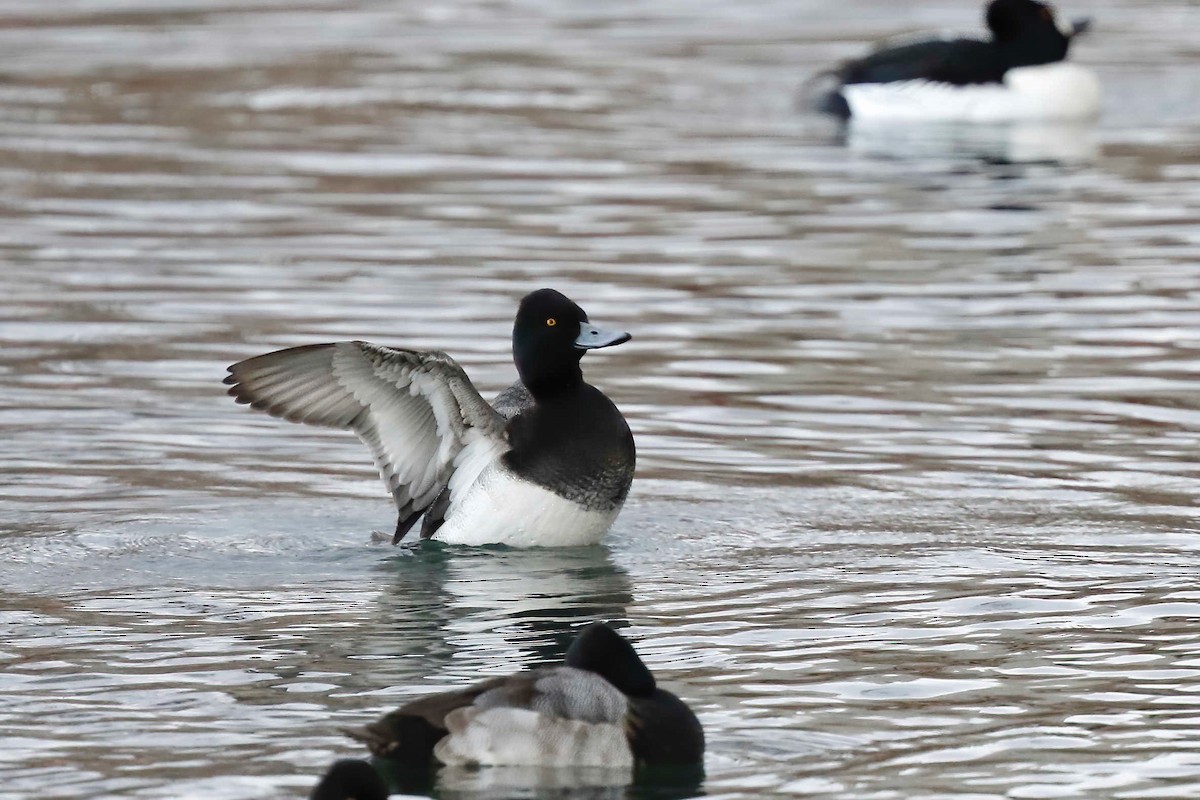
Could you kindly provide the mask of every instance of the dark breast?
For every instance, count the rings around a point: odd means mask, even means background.
[[[584,384],[568,396],[541,401],[535,406],[522,411],[510,421],[509,434],[512,449],[504,457],[505,464],[512,472],[588,509],[611,510],[622,505],[632,481],[636,460],[634,440],[626,422],[614,404],[594,387]]]

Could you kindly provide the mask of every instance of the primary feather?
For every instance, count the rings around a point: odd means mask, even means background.
[[[456,460],[469,445],[486,440],[493,450],[503,445],[505,420],[481,397],[459,365],[445,353],[412,351],[354,341],[296,347],[248,359],[231,366],[226,381],[235,400],[291,421],[352,431],[369,447],[384,482],[395,501],[401,520],[415,520],[449,484]]]

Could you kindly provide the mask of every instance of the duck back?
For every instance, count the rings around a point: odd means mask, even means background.
[[[960,38],[956,39],[930,39],[882,49],[846,64],[842,70],[843,82],[847,84],[868,83],[885,83],[914,80],[921,80],[958,85],[1000,82],[1007,67],[995,47],[989,43],[976,39]]]

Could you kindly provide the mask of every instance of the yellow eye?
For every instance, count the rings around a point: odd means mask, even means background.
[[[546,323],[547,327],[552,327],[556,326],[557,322],[555,318],[547,318]]]

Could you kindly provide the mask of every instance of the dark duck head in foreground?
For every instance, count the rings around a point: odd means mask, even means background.
[[[400,512],[393,542],[398,542],[422,516],[421,536],[451,543],[565,546],[596,543],[612,524],[629,492],[635,465],[634,439],[622,414],[604,394],[584,381],[579,363],[585,351],[618,345],[631,339],[628,333],[597,328],[579,306],[554,289],[541,289],[522,298],[512,332],[513,358],[521,380],[499,395],[493,407],[483,399],[461,367],[446,353],[416,351],[351,341],[295,347],[251,358],[230,366],[226,383],[233,398],[286,420],[353,431],[367,445]]]
[[[386,783],[368,762],[355,759],[346,759],[334,763],[309,795],[309,800],[385,800],[389,795],[389,789]]]
[[[919,121],[961,121],[972,122],[1065,119],[1093,117],[1099,110],[1099,86],[1094,75],[1086,69],[1065,62],[1072,40],[1091,26],[1087,18],[1063,24],[1049,5],[1035,0],[991,0],[985,16],[990,38],[922,38],[891,46],[886,43],[867,55],[847,62],[822,76],[835,84],[816,99],[818,109],[844,118]]]
[[[543,667],[478,683],[464,689],[417,698],[362,729],[347,730],[348,735],[366,744],[375,757],[409,767],[452,765],[566,767],[697,767],[702,761],[705,747],[703,729],[692,710],[677,696],[657,686],[655,679],[628,642],[604,623],[592,623],[582,630],[571,645],[561,666]],[[343,777],[349,769],[340,761],[335,767]]]

